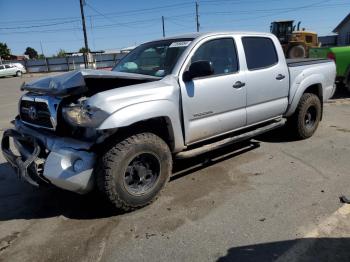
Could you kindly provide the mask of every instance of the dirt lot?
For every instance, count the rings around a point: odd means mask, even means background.
[[[58,190],[34,188],[19,180],[0,156],[0,261],[216,261],[333,261],[350,261],[350,208],[339,203],[339,195],[344,194],[350,195],[350,99],[339,97],[324,106],[324,119],[313,138],[303,141],[291,141],[280,129],[250,142],[220,150],[194,159],[176,162],[172,179],[160,199],[150,206],[134,212],[125,214],[110,210],[97,194],[82,196]],[[9,122],[16,114],[20,83],[31,78],[2,78],[0,82],[0,132],[10,126]]]

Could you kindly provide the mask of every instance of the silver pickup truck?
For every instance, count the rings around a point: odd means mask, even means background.
[[[26,91],[19,103],[19,114],[13,122],[14,128],[4,132],[1,146],[4,156],[22,178],[34,185],[50,184],[71,191],[84,194],[96,187],[118,208],[129,210],[144,206],[153,201],[167,182],[172,172],[173,158],[189,158],[228,144],[247,139],[281,126],[286,123],[300,140],[312,136],[322,118],[323,102],[333,94],[336,69],[333,61],[320,59],[286,60],[277,38],[271,34],[263,33],[217,32],[213,33],[183,35],[150,42],[141,45],[124,57],[112,71],[84,70],[70,72],[23,84],[22,90]]]

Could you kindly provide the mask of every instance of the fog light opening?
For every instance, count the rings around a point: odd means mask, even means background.
[[[73,170],[76,172],[81,172],[84,168],[84,161],[82,159],[78,159],[74,161],[73,166]]]

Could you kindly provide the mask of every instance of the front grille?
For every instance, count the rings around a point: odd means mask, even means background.
[[[20,106],[20,114],[21,120],[30,124],[31,124],[48,128],[53,128],[53,127],[50,116],[50,112],[48,106],[45,102],[39,102],[22,100]]]

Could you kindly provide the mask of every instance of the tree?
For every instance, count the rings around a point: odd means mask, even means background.
[[[89,53],[92,51],[89,49],[85,49],[87,48],[83,47],[79,49],[79,53]]]
[[[38,57],[38,59],[45,59],[45,55],[41,54],[39,54]]]
[[[57,53],[55,57],[58,57],[63,58],[61,57],[66,57],[66,51],[62,49],[60,49]]]
[[[6,43],[1,43],[0,41],[0,57],[5,58],[5,59],[10,57],[10,50],[7,45]]]
[[[25,52],[24,54],[29,56],[30,59],[34,59],[38,58],[38,54],[36,50],[35,49],[31,47],[27,47]]]

